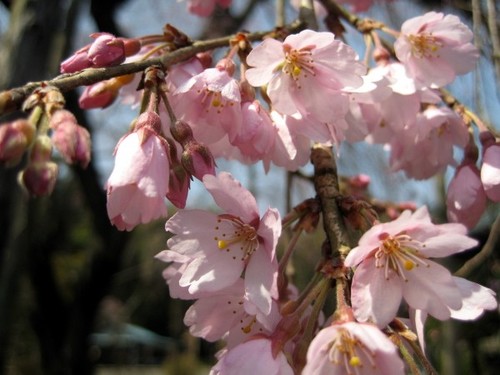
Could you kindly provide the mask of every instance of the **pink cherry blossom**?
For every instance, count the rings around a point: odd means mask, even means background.
[[[475,164],[467,163],[458,167],[448,187],[446,201],[448,219],[453,222],[458,222],[463,224],[470,229],[475,226],[486,209],[487,199],[480,177],[480,173]]]
[[[236,283],[219,291],[213,292],[205,292],[187,311],[184,318],[184,323],[190,328],[190,332],[193,336],[200,337],[212,342],[223,339],[227,342],[227,348],[231,348],[239,344],[255,334],[270,334],[278,323],[280,316],[277,303],[273,301],[271,310],[269,314],[264,314],[249,301],[245,294],[245,287],[243,279],[239,279]]]
[[[293,375],[294,373],[283,352],[280,351],[276,356],[273,355],[272,344],[272,340],[265,337],[256,337],[255,339],[251,339],[223,353],[216,365],[210,370],[210,375],[253,375],[257,374],[276,375]]]
[[[270,114],[272,120],[276,127],[278,134],[273,147],[269,153],[262,159],[266,170],[268,170],[271,162],[277,166],[283,167],[290,171],[294,171],[303,166],[309,161],[310,157],[311,140],[303,135],[294,132],[290,130],[289,125],[288,116],[284,116],[274,110]]]
[[[476,245],[477,241],[466,236],[466,228],[460,224],[444,224],[436,225],[432,223],[426,207],[422,207],[412,214],[408,211],[404,211],[399,218],[391,222],[375,225],[362,236],[357,246],[348,255],[345,262],[346,266],[356,267],[352,283],[352,303],[354,314],[357,320],[363,322],[371,321],[381,328],[386,326],[395,317],[403,297],[410,307],[427,311],[430,315],[442,320],[451,318],[451,310],[459,310],[462,306],[463,300],[461,292],[449,271],[429,258],[446,256],[466,250]]]
[[[243,103],[241,108],[242,112],[242,126],[238,134],[232,143],[238,148],[244,157],[248,158],[251,162],[255,162],[265,157],[273,147],[278,133],[269,115],[259,101],[247,101]]]
[[[433,12],[429,12],[423,15],[410,19],[403,23],[400,36],[394,44],[395,51],[398,58],[408,69],[410,75],[425,86],[441,87],[450,83],[455,79],[456,75],[461,75],[473,70],[479,57],[479,53],[477,49],[471,42],[473,35],[470,29],[456,16]]]
[[[334,324],[319,331],[310,344],[307,354],[307,363],[301,375],[342,375],[346,374],[369,375],[385,375],[389,374],[393,375],[404,374],[404,364],[399,356],[396,346],[376,327],[372,325],[353,322],[348,322],[340,324]]]
[[[164,200],[169,187],[169,170],[168,145],[164,138],[160,137],[157,132],[161,127],[158,115],[151,112],[144,112],[138,119],[136,125],[137,130],[126,135],[119,141],[115,150],[115,163],[114,168],[107,182],[107,209],[110,220],[119,230],[130,230],[140,223],[146,223],[161,217],[165,217],[167,212]]]
[[[209,68],[191,78],[181,85],[173,92],[172,105],[178,118],[189,123],[192,127],[195,139],[201,143],[209,144],[218,140],[227,134],[230,140],[234,139],[241,126],[241,97],[238,84],[225,69]]]
[[[393,170],[404,170],[408,176],[418,179],[425,179],[445,170],[448,165],[455,165],[453,154],[453,146],[464,148],[468,142],[469,134],[466,126],[462,119],[453,111],[446,107],[441,108],[429,107],[424,111],[417,114],[415,120],[408,123],[405,127],[403,132],[393,139],[391,143],[391,166]]]
[[[267,85],[267,93],[271,100],[273,109],[285,115],[292,115],[298,112],[305,117],[311,116],[319,122],[329,122],[339,116],[339,108],[348,108],[348,96],[342,91],[348,87],[359,87],[363,82],[361,77],[366,71],[366,67],[357,60],[357,56],[353,49],[340,41],[334,39],[334,34],[327,32],[317,32],[310,30],[305,30],[297,34],[288,36],[283,42],[270,38],[266,39],[252,50],[247,58],[247,63],[254,68],[247,70],[246,77],[250,84],[257,87]]]
[[[495,143],[484,148],[482,163],[481,168],[481,180],[486,194],[489,199],[495,202],[500,202],[500,143]]]
[[[437,103],[441,101],[440,97],[429,90],[418,88],[414,80],[408,76],[407,71],[401,63],[382,63],[370,70],[365,80],[378,86],[378,89],[373,91],[373,96],[366,93],[362,96],[356,91],[361,91],[363,87],[352,91],[355,98],[363,97],[363,115],[365,115],[369,134],[367,140],[376,143],[386,143],[397,142],[405,138],[405,126],[410,123],[414,123],[422,103]]]
[[[244,271],[245,292],[249,300],[265,314],[270,312],[272,299],[277,297],[277,264],[275,249],[281,230],[279,211],[269,208],[260,219],[255,198],[228,173],[223,172],[216,176],[205,175],[203,182],[217,204],[225,211],[220,214],[199,210],[180,210],[166,223],[166,229],[175,235],[167,241],[168,247],[173,251],[188,257],[188,263],[179,281],[180,287],[188,287],[189,292],[195,294],[201,291],[217,291],[230,286],[237,282]]]

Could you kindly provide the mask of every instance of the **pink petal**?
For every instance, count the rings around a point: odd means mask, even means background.
[[[218,206],[229,213],[242,218],[245,223],[250,223],[259,217],[257,205],[256,201],[252,194],[247,190],[227,172],[220,172],[217,176],[207,175],[204,176],[203,181],[204,185],[213,197]]]
[[[354,312],[356,319],[361,322],[372,322],[382,329],[384,327],[395,318],[402,299],[402,280],[390,269],[388,273],[388,279],[385,279],[384,270],[375,267],[375,260],[373,257],[365,260],[356,268],[352,282],[351,295],[351,299]]]
[[[451,310],[451,317],[455,319],[464,320],[473,320],[479,317],[486,310],[493,310],[498,307],[498,303],[496,299],[496,295],[494,291],[478,284],[459,277],[453,277],[454,280],[459,289],[463,299],[463,303],[461,308],[457,310]]]
[[[444,320],[450,317],[450,308],[460,308],[461,304],[461,296],[457,286],[448,270],[437,263],[428,260],[429,267],[420,265],[405,273],[408,280],[403,286],[403,297],[411,307],[427,311],[431,315],[440,320]]]
[[[268,315],[271,310],[271,304],[272,298],[278,299],[277,282],[277,260],[270,261],[268,254],[258,249],[252,255],[245,271],[245,289],[247,298],[254,304],[257,306],[261,312]]]

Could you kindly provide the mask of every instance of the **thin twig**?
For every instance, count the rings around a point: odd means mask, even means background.
[[[487,240],[480,252],[466,262],[460,269],[455,272],[455,276],[466,277],[470,275],[476,268],[485,263],[494,250],[500,242],[500,216],[498,216],[493,224],[491,229]]]

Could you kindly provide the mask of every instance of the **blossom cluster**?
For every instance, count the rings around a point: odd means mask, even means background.
[[[166,222],[167,248],[156,256],[168,265],[163,272],[171,297],[194,301],[183,318],[191,334],[211,342],[224,341],[225,347],[218,353],[211,374],[405,374],[405,364],[399,353],[407,350],[404,342],[419,339],[423,353],[425,318],[471,320],[498,306],[494,290],[455,276],[433,258],[442,258],[474,248],[478,242],[467,235],[483,215],[487,201],[500,202],[500,143],[491,130],[479,123],[481,159],[469,116],[443,100],[442,87],[474,69],[479,57],[470,29],[455,16],[432,12],[405,21],[399,31],[388,31],[395,39],[393,53],[384,46],[375,30],[364,31],[374,51],[363,60],[375,62],[368,67],[353,49],[330,31],[272,32],[256,44],[243,32],[230,39],[228,52],[214,64],[212,52],[200,52],[167,67],[151,66],[142,73],[118,76],[86,86],[78,102],[83,109],[108,107],[118,99],[140,105],[140,113],[115,147],[115,165],[106,183],[108,218],[117,229],[129,231],[140,224],[167,217],[167,199],[179,210]],[[444,172],[449,166],[457,167],[447,193],[448,218],[452,223],[434,224],[426,207],[413,210],[387,210],[392,221],[380,223],[375,208],[355,195],[369,183],[364,179],[351,179],[352,195],[335,197],[340,213],[336,220],[361,232],[350,250],[345,242],[336,257],[323,251],[323,258],[309,287],[300,292],[286,272],[295,244],[280,253],[277,245],[284,227],[296,221],[294,233],[317,228],[320,199],[312,199],[283,219],[276,208],[268,208],[261,216],[255,197],[229,173],[216,170],[216,158],[233,159],[245,164],[262,163],[266,173],[272,164],[294,172],[309,163],[313,143],[335,148],[339,158],[341,142],[363,142],[383,145],[389,152],[390,168],[417,180],[427,179]],[[19,163],[27,153],[26,164],[18,179],[32,195],[47,195],[53,190],[59,168],[52,156],[54,147],[65,162],[86,168],[90,161],[90,135],[64,107],[64,100],[58,90],[46,85],[32,93],[23,106],[31,117],[0,126],[0,162],[9,165]],[[193,47],[192,40],[168,24],[162,34],[133,39],[119,38],[109,34],[92,34],[93,41],[61,64],[61,73],[76,73],[89,68],[104,68],[154,57],[160,58],[180,49]],[[200,180],[219,208],[218,212],[185,208],[192,178]],[[190,1],[187,8],[196,15],[209,16],[217,6],[228,9],[231,0]],[[333,284],[338,288],[335,312],[323,308]],[[358,11],[366,10],[373,1],[348,1]],[[455,159],[457,148],[464,151],[460,164]]]
[[[305,30],[288,36],[283,40],[267,38],[252,49],[244,37],[235,43],[228,54],[212,68],[206,54],[170,67],[165,80],[166,95],[176,117],[188,125],[197,141],[207,147],[214,158],[236,159],[244,163],[262,162],[267,171],[271,164],[294,171],[305,165],[309,159],[311,142],[329,143],[339,146],[342,141],[355,142],[363,141],[385,145],[390,151],[391,170],[403,170],[410,178],[427,179],[457,164],[454,150],[458,147],[464,149],[471,143],[468,126],[457,112],[444,105],[437,90],[473,68],[478,58],[478,51],[470,42],[473,35],[457,17],[431,12],[405,22],[395,44],[396,55],[393,59],[381,44],[376,42],[374,55],[376,66],[369,68],[362,63],[353,49],[330,33]],[[450,207],[450,219],[472,226],[478,221],[464,215],[454,215]],[[453,183],[450,187],[450,199],[457,201],[468,199],[465,190],[453,189]],[[164,134],[169,135],[172,118],[161,112]],[[264,88],[267,105],[258,100],[257,88]],[[235,55],[247,57],[240,61],[240,75],[237,74]],[[434,75],[426,74],[431,65]]]
[[[267,374],[318,374],[329,373],[404,374],[404,367],[396,346],[382,331],[398,319],[398,311],[403,300],[408,304],[412,325],[420,335],[420,343],[424,346],[423,327],[427,314],[443,321],[450,318],[465,320],[476,319],[485,311],[497,308],[495,294],[492,290],[462,278],[455,277],[431,258],[440,258],[464,251],[476,245],[477,241],[467,236],[465,227],[460,224],[433,224],[425,206],[412,213],[406,210],[394,221],[375,225],[362,236],[357,247],[352,249],[345,260],[345,266],[354,269],[350,292],[352,307],[345,306],[325,323],[321,317],[312,313],[320,297],[312,292],[300,298],[290,279],[284,284],[277,281],[288,278],[283,272],[283,259],[278,263],[276,246],[282,229],[279,212],[271,207],[260,217],[253,196],[227,172],[220,172],[217,176],[207,175],[203,178],[204,185],[222,211],[217,213],[196,209],[179,211],[167,221],[166,228],[173,236],[167,242],[168,249],[158,253],[157,258],[170,264],[163,273],[172,297],[195,301],[185,314],[184,321],[192,335],[211,341],[224,340],[226,346],[218,354],[218,362],[212,369],[211,374],[252,374],[256,371]],[[307,329],[313,326],[313,338],[308,348],[303,345],[307,338]],[[297,301],[303,301],[294,308],[290,307]],[[305,364],[300,361],[302,354]]]

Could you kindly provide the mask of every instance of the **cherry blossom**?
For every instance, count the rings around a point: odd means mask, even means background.
[[[206,144],[214,142],[227,135],[231,141],[238,134],[241,124],[241,97],[238,84],[225,69],[209,68],[194,76],[179,86],[172,94],[172,105],[178,118],[185,121],[191,125],[196,140]]]
[[[378,374],[382,375],[389,374],[393,375],[404,374],[404,365],[398,354],[396,346],[376,327],[370,324],[362,324],[354,322],[347,322],[339,324],[334,324],[319,331],[310,344],[307,354],[307,363],[302,373],[304,375],[322,375],[330,374],[334,375],[353,374]]]
[[[500,202],[500,143],[493,143],[490,145],[486,146],[483,153],[483,157],[481,169],[481,179],[485,193],[489,199],[495,202]]]
[[[424,179],[429,178],[439,172],[443,172],[448,165],[455,165],[453,154],[453,146],[464,148],[469,140],[469,134],[466,126],[462,119],[453,111],[446,107],[441,108],[429,107],[424,111],[417,114],[414,120],[406,125],[403,132],[394,137],[391,143],[391,167],[395,170],[403,169],[409,176],[418,179]]]
[[[277,261],[275,255],[277,239],[281,232],[280,217],[277,210],[269,208],[260,219],[255,198],[228,173],[222,172],[216,176],[205,175],[203,183],[218,205],[225,211],[219,214],[201,210],[180,210],[166,223],[166,229],[175,235],[166,242],[171,250],[188,257],[187,264],[179,282],[180,287],[188,287],[189,292],[195,294],[201,291],[217,291],[230,286],[238,281],[244,271],[245,293],[249,300],[265,314],[270,312],[272,299],[277,297],[276,281],[277,271]]]
[[[461,223],[470,229],[474,227],[480,219],[486,208],[487,198],[481,182],[480,173],[475,164],[471,163],[467,163],[460,166],[456,169],[455,174],[448,187],[446,201],[448,221]]]
[[[405,21],[401,28],[401,34],[394,44],[395,52],[398,58],[408,69],[410,75],[425,86],[441,87],[450,83],[455,79],[456,75],[461,75],[473,70],[479,57],[479,53],[477,49],[471,42],[473,35],[469,28],[456,16],[433,12],[429,12],[423,15]]]
[[[283,352],[279,352],[274,356],[272,346],[272,340],[265,337],[256,337],[245,342],[227,351],[221,355],[218,362],[210,371],[210,375],[252,375],[256,374],[277,375],[293,375],[294,373]]]
[[[356,267],[352,283],[352,304],[355,317],[362,322],[372,321],[379,327],[384,327],[395,317],[401,301],[404,298],[410,307],[427,311],[430,315],[442,320],[451,318],[451,310],[460,310],[463,302],[462,294],[450,272],[442,266],[428,258],[433,257],[442,257],[461,252],[476,245],[477,241],[466,236],[466,228],[460,224],[444,224],[436,225],[432,223],[425,205],[412,214],[408,211],[404,211],[399,218],[391,222],[375,225],[362,236],[357,247],[348,254],[345,262],[346,266]]]
[[[260,86],[267,85],[267,93],[271,100],[273,109],[285,115],[293,115],[298,111],[303,117],[311,116],[316,120],[322,122],[330,122],[339,116],[342,108],[347,112],[348,104],[348,96],[342,91],[348,87],[359,87],[363,82],[361,76],[366,72],[366,68],[361,62],[357,61],[357,56],[352,48],[335,39],[333,34],[328,32],[317,32],[310,30],[304,30],[298,34],[290,35],[283,42],[270,38],[266,39],[252,50],[247,58],[247,62],[252,68],[246,71],[246,77],[249,83],[254,86]]]
[[[277,324],[280,318],[277,303],[273,301],[271,310],[269,314],[264,314],[249,301],[245,294],[245,287],[243,279],[239,279],[236,283],[222,290],[214,292],[206,292],[199,296],[197,300],[187,311],[184,318],[184,323],[190,328],[190,332],[193,336],[202,337],[208,341],[213,342],[222,339],[226,340],[227,348],[231,348],[245,341],[253,335],[266,333],[270,334]]]
[[[114,168],[107,182],[107,210],[111,223],[121,230],[130,230],[140,223],[145,223],[168,215],[164,201],[169,185],[169,174],[168,145],[163,137],[158,136],[158,132],[161,128],[159,116],[151,112],[145,112],[139,116],[136,125],[136,130],[124,136],[117,145],[115,151],[115,163]]]

